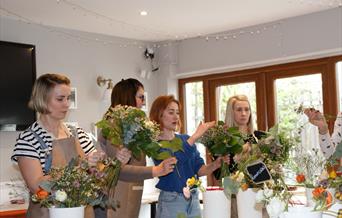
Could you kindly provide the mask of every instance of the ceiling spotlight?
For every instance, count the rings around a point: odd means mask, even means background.
[[[147,11],[141,11],[140,14],[142,16],[146,16],[148,14]]]

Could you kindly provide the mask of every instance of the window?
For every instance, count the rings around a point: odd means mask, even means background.
[[[305,107],[312,107],[323,112],[322,81],[321,74],[313,74],[309,75],[299,76],[279,79],[275,79],[276,99],[275,98],[276,106],[276,114],[277,122],[279,122],[283,125],[289,125],[287,124],[298,116],[295,111],[301,104]]]
[[[185,113],[181,115],[186,127],[182,130],[188,133],[192,133],[198,124],[203,118],[207,121],[214,120],[225,120],[226,100],[231,96],[237,94],[244,94],[248,96],[250,100],[256,123],[259,130],[266,130],[271,127],[279,121],[289,120],[294,115],[294,109],[298,107],[302,104],[306,107],[314,107],[322,111],[326,114],[337,114],[337,110],[342,111],[342,55],[337,56],[277,65],[252,69],[188,78],[179,80],[179,98],[181,103],[186,106]],[[332,131],[334,120],[328,122],[330,131]],[[215,181],[209,175],[208,182],[211,186]]]

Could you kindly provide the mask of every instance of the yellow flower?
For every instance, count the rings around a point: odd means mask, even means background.
[[[336,171],[335,170],[331,170],[333,171],[330,171],[329,176],[329,178],[334,179],[337,177]]]
[[[196,181],[197,180],[193,177],[192,177],[188,179],[187,182],[187,186],[190,187],[194,185],[195,185]]]

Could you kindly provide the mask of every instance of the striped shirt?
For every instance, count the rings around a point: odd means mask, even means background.
[[[18,157],[26,157],[40,160],[42,171],[45,173],[44,169],[47,155],[51,152],[52,148],[52,142],[55,138],[49,133],[37,122],[35,122],[26,130],[19,134],[11,158],[14,162],[18,162]],[[79,142],[86,155],[95,149],[95,148],[91,139],[81,128],[77,127],[76,129]],[[44,142],[47,146],[46,150],[41,145],[34,135],[29,129],[35,132]],[[69,133],[73,132],[72,131],[70,126],[66,125]],[[70,133],[70,138],[72,135]]]

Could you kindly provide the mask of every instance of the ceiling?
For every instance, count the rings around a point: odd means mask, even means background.
[[[115,36],[139,40],[150,41],[176,40],[208,35],[254,25],[276,21],[287,18],[342,6],[342,0],[209,0],[113,0],[0,0],[0,15],[30,23],[36,23],[42,26],[50,26]],[[148,16],[141,16],[139,12],[143,10],[147,11]]]

